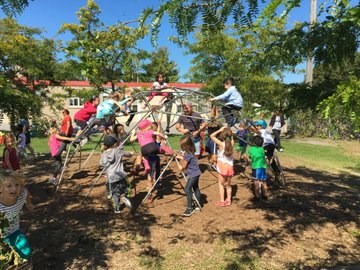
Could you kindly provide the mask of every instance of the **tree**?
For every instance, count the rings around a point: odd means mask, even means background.
[[[281,34],[285,31],[283,22],[279,21],[271,26],[265,27],[256,32],[247,29],[239,30],[233,30],[229,29],[224,33],[217,33],[210,42],[200,32],[196,36],[197,41],[189,46],[189,52],[195,55],[192,61],[192,66],[188,75],[191,81],[207,83],[204,89],[211,92],[216,95],[224,91],[222,83],[225,77],[234,77],[238,88],[246,101],[246,110],[250,109],[248,105],[256,102],[262,104],[266,109],[270,110],[283,105],[287,92],[283,84],[274,76],[280,75],[283,71],[292,67],[280,63],[276,64],[268,60],[278,53],[276,50],[267,50],[268,46]]]
[[[93,0],[89,0],[86,7],[80,9],[78,13],[79,24],[63,24],[60,32],[69,31],[75,36],[67,45],[66,50],[68,57],[74,57],[79,60],[79,64],[83,75],[91,81],[97,88],[101,89],[103,84],[110,82],[114,91],[116,82],[123,80],[130,76],[134,73],[134,68],[133,61],[137,59],[136,51],[135,47],[137,42],[147,33],[147,28],[143,27],[133,28],[129,27],[124,23],[105,27],[98,17],[101,11],[98,6]]]
[[[150,82],[154,81],[155,75],[160,72],[164,73],[166,77],[166,82],[177,82],[179,78],[179,71],[177,68],[177,64],[173,61],[169,61],[169,53],[167,48],[161,47],[156,51],[150,52],[152,53],[147,53],[147,57],[150,62],[142,64],[142,68],[144,72],[140,74],[140,80],[146,82]]]
[[[3,12],[8,16],[14,16],[14,15],[22,13],[24,9],[28,6],[30,1],[28,0],[0,0],[0,5]]]
[[[46,94],[46,89],[49,85],[57,83],[53,80],[55,72],[54,68],[56,63],[55,56],[56,43],[52,40],[48,39],[39,39],[41,32],[39,29],[22,26],[12,19],[8,18],[0,20],[0,106],[2,113],[6,113],[10,118],[12,125],[16,123],[18,119],[22,117],[37,116],[41,114],[41,109],[44,101],[49,100],[44,98]]]

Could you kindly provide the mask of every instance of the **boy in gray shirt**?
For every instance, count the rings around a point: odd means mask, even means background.
[[[132,152],[128,152],[121,150],[118,146],[118,141],[115,137],[111,136],[106,136],[104,139],[104,145],[106,150],[102,153],[101,158],[100,164],[105,167],[105,172],[107,175],[106,185],[106,189],[110,198],[112,199],[115,213],[120,213],[120,198],[125,204],[127,208],[132,208],[131,204],[128,198],[126,198],[128,192],[128,188],[127,175],[124,170],[123,157],[130,157],[134,154]]]

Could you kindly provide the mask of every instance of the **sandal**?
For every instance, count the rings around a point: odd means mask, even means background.
[[[225,205],[226,206],[230,206],[231,205],[231,201],[230,200],[226,200],[224,201]]]
[[[216,202],[215,205],[219,207],[225,207],[226,206],[226,202],[224,200],[223,202],[219,201],[220,202]]]

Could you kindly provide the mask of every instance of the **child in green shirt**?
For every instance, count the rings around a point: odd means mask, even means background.
[[[260,199],[260,187],[263,199],[267,200],[267,195],[266,172],[266,161],[264,149],[262,146],[263,144],[263,138],[260,136],[255,136],[252,141],[254,145],[250,147],[249,152],[249,156],[252,162],[251,162],[254,180],[255,188],[255,195],[256,199]]]

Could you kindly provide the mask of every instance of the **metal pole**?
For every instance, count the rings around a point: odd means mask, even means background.
[[[313,53],[314,52],[310,51],[308,53],[306,65],[306,73],[305,82],[312,86],[313,76]],[[310,15],[310,29],[309,29],[311,32],[313,24],[316,22],[316,14],[317,0],[311,0]]]

